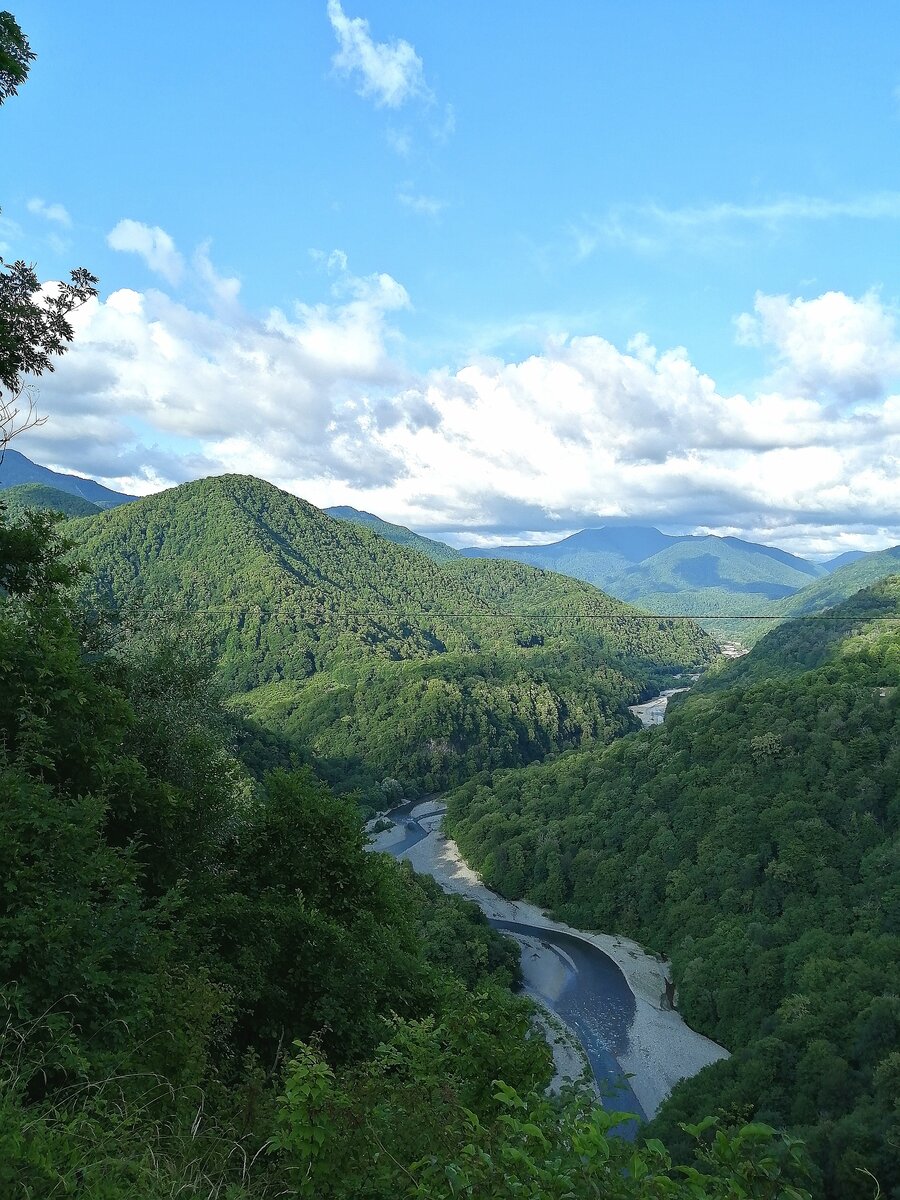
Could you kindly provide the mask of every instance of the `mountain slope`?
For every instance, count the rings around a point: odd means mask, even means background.
[[[31,510],[48,510],[62,513],[69,517],[83,517],[92,515],[101,511],[100,506],[81,497],[57,488],[37,483],[30,483],[17,485],[1,490],[0,495],[0,502],[11,517],[20,512]]]
[[[450,795],[448,823],[467,860],[506,896],[524,896],[577,926],[620,932],[669,955],[685,1019],[731,1049],[733,1056],[678,1086],[655,1123],[660,1136],[677,1147],[679,1122],[693,1122],[709,1109],[789,1128],[809,1142],[822,1178],[821,1193],[833,1200],[868,1196],[863,1167],[877,1176],[885,1196],[900,1188],[897,1050],[900,1038],[900,583],[893,576],[832,610],[833,621],[785,623],[711,686],[701,686],[674,706],[664,726],[601,748],[471,782]]]
[[[459,552],[451,547],[418,534],[407,528],[385,521],[373,514],[347,506],[336,506],[324,510],[329,516],[355,524],[367,527],[393,543],[417,550],[437,562],[446,562],[459,557]]]
[[[752,615],[765,610],[771,600],[791,595],[825,572],[825,568],[778,549],[729,537],[663,534],[654,528],[638,526],[613,526],[584,531],[554,544],[462,550],[465,557],[505,558],[540,566],[591,582],[618,598],[640,605],[645,610],[669,615],[686,614],[701,618],[718,618],[707,626],[715,634],[723,628],[719,619],[724,614]],[[724,636],[733,636],[735,631],[729,626]]]
[[[900,571],[900,545],[880,551],[856,555],[843,565],[790,596],[769,605],[759,614],[766,620],[745,622],[737,634],[749,647],[782,622],[822,613],[850,598],[861,589],[866,588]]]
[[[586,585],[512,564],[451,562],[443,566],[354,524],[331,518],[309,504],[249,476],[224,476],[190,483],[72,525],[79,542],[77,551],[94,572],[87,593],[91,603],[121,608],[126,622],[147,630],[182,626],[215,659],[222,684],[251,716],[312,756],[331,780],[366,787],[387,775],[431,790],[490,766],[532,761],[562,749],[609,739],[633,725],[625,706],[667,675],[712,657],[711,641],[691,623],[653,621]]]
[[[0,491],[22,484],[37,483],[80,497],[102,508],[108,508],[127,503],[135,498],[109,489],[93,480],[54,471],[35,463],[19,452],[7,448],[0,463]]]

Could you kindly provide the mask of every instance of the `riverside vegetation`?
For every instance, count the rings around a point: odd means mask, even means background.
[[[673,704],[664,727],[621,740],[602,752],[570,754],[554,762],[474,780],[451,794],[446,822],[469,862],[502,894],[533,899],[573,925],[621,932],[670,955],[682,1012],[689,1022],[733,1051],[733,1056],[679,1086],[651,1128],[668,1144],[683,1151],[678,1125],[713,1110],[734,1121],[747,1114],[796,1132],[810,1147],[824,1195],[840,1199],[872,1196],[871,1170],[888,1196],[900,1194],[900,608],[900,578],[889,578],[835,609],[828,620],[789,623],[763,639],[751,653]]]

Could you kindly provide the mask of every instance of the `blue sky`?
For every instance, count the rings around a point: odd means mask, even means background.
[[[0,113],[5,162],[0,238],[5,256],[35,259],[47,279],[83,262],[102,278],[102,304],[82,318],[74,349],[40,393],[50,421],[21,448],[44,461],[144,491],[212,470],[250,469],[319,503],[353,503],[459,541],[548,537],[611,517],[748,534],[812,553],[900,540],[897,299],[900,219],[900,13],[894,3],[617,3],[595,2],[387,3],[380,0],[269,0],[261,5],[33,0],[13,7],[39,56],[26,87]]]

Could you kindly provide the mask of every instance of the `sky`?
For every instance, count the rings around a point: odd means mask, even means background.
[[[461,546],[554,540],[584,526],[626,521],[748,537],[814,557],[900,543],[900,10],[894,0],[722,3],[718,0],[490,0],[270,0],[255,6],[213,0],[13,0],[11,7],[38,56],[27,84],[0,109],[0,256],[34,262],[48,286],[82,264],[100,277],[100,296],[77,312],[71,350],[34,388],[46,424],[15,442],[32,459],[139,494],[226,470],[258,475],[323,507],[347,503]]]

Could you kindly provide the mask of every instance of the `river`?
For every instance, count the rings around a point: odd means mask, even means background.
[[[689,1028],[666,1002],[667,976],[664,965],[627,939],[573,929],[553,920],[527,901],[508,901],[487,889],[461,858],[454,843],[440,829],[444,806],[432,798],[403,804],[391,811],[392,827],[375,837],[371,846],[410,861],[415,870],[432,875],[446,892],[463,895],[479,904],[493,926],[520,942],[524,990],[566,1026],[582,1047],[605,1105],[616,1111],[633,1113],[637,1118],[653,1116],[676,1081],[727,1055],[727,1051]],[[627,1136],[634,1131],[630,1123],[619,1128]]]
[[[519,941],[524,990],[561,1020],[574,1033],[586,1055],[602,1097],[617,1111],[630,1112],[643,1119],[646,1115],[623,1072],[617,1056],[625,1051],[636,1005],[635,998],[621,970],[610,957],[588,942],[571,934],[526,923],[489,917],[491,926]],[[404,803],[387,814],[397,827],[396,839],[384,848],[394,857],[406,858],[410,850],[436,832],[420,822],[442,817],[445,807],[434,799]]]

